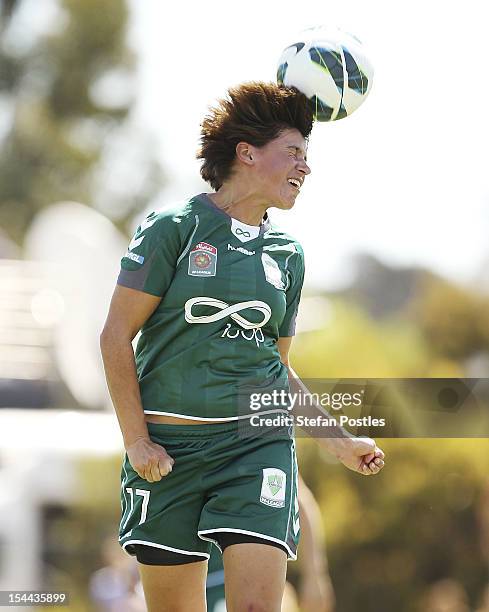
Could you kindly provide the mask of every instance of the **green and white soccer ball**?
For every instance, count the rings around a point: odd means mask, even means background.
[[[371,90],[374,70],[361,42],[354,36],[338,29],[319,26],[304,31],[298,35],[295,42],[284,49],[279,60],[277,72],[277,83],[295,87],[309,98],[313,106],[316,120],[324,122],[337,120],[352,114],[365,100]]]

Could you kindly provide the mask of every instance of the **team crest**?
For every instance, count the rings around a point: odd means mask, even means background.
[[[282,470],[274,468],[263,468],[263,477],[260,498],[260,502],[266,505],[278,508],[281,508],[285,506],[286,474]]]
[[[190,251],[189,260],[188,274],[195,276],[216,276],[217,252],[217,248],[205,242],[200,242]]]

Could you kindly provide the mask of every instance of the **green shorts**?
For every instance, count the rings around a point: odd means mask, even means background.
[[[249,433],[244,438],[242,426],[233,422],[213,425],[172,425],[148,423],[148,431],[153,442],[161,444],[175,461],[172,472],[158,482],[150,483],[139,477],[125,457],[122,469],[121,499],[122,509],[119,537],[121,546],[130,554],[135,554],[135,546],[142,545],[208,560],[212,542],[218,546],[219,534],[232,533],[253,536],[284,548],[289,559],[295,559],[299,535],[299,518],[297,494],[297,468],[294,439],[287,428],[264,434],[249,426]]]

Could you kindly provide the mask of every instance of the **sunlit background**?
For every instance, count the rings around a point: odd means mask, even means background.
[[[312,170],[292,212],[271,211],[272,220],[301,240],[306,254],[306,279],[293,354],[294,367],[303,378],[489,378],[489,184],[487,162],[489,81],[486,77],[488,12],[483,2],[378,2],[274,1],[167,3],[151,0],[0,0],[0,590],[49,588],[70,591],[70,610],[143,610],[135,569],[114,542],[119,514],[118,474],[122,443],[104,381],[98,341],[122,256],[132,233],[147,212],[209,189],[201,180],[196,155],[201,117],[229,86],[248,80],[274,80],[279,53],[302,28],[322,23],[339,26],[362,39],[375,65],[374,85],[366,104],[346,120],[314,126],[307,154]],[[363,479],[345,471],[307,440],[299,440],[300,471],[319,501],[337,612],[449,612],[489,611],[489,445],[485,439],[381,440],[390,462],[376,479]],[[289,564],[289,579],[300,601],[304,578],[299,564]]]

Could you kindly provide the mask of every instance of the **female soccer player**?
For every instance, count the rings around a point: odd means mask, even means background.
[[[119,540],[125,550],[137,558],[149,611],[205,611],[205,572],[212,542],[223,551],[227,608],[231,611],[258,610],[279,611],[285,580],[287,559],[295,559],[299,532],[295,447],[289,428],[277,426],[272,435],[261,435],[251,423],[259,394],[288,389],[288,378],[295,375],[287,362],[304,275],[303,251],[296,240],[272,226],[266,210],[273,206],[285,210],[291,209],[310,170],[306,160],[307,140],[314,122],[307,98],[295,90],[255,81],[231,89],[203,121],[199,157],[202,161],[201,174],[215,192],[199,194],[173,208],[150,214],[140,225],[121,263],[121,270],[100,341],[108,384],[127,450],[122,472],[122,515]],[[330,437],[318,441],[350,468],[364,474],[376,474],[383,467],[383,454],[372,439],[354,439],[335,427]],[[284,410],[284,405],[269,406],[259,412],[272,417]],[[132,339],[141,331],[134,359]]]

